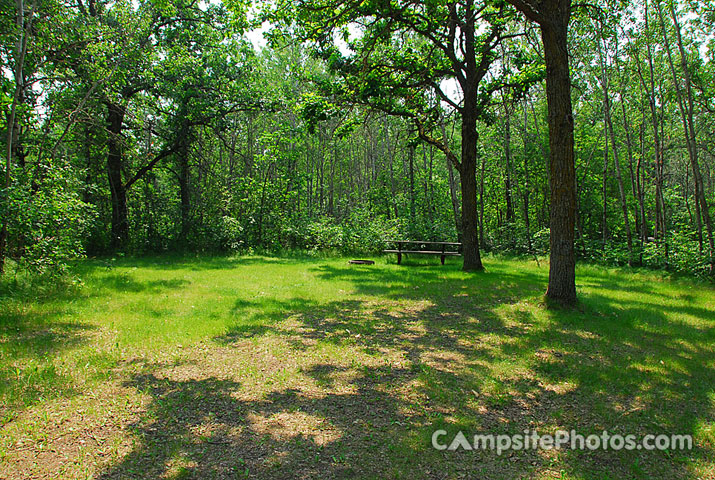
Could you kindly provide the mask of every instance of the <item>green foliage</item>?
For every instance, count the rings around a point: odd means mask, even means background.
[[[389,221],[383,216],[372,215],[368,210],[353,210],[350,215],[345,221],[343,225],[343,241],[342,250],[346,253],[367,253],[374,254],[379,252],[385,248],[385,241],[398,237],[399,228],[397,222],[393,221]]]
[[[322,0],[288,0],[259,5],[244,0],[204,4],[158,1],[83,2],[75,7],[53,1],[38,2],[25,69],[28,85],[18,109],[19,134],[12,188],[5,193],[4,215],[11,219],[10,254],[33,272],[61,271],[64,261],[86,250],[93,255],[113,253],[111,188],[107,176],[107,151],[112,139],[121,153],[121,180],[127,185],[129,240],[123,250],[138,253],[170,251],[323,250],[355,253],[380,251],[386,238],[457,240],[461,211],[454,212],[452,201],[461,205],[460,174],[453,170],[452,190],[443,147],[459,156],[461,120],[458,83],[459,41],[449,43],[450,4],[461,19],[467,2],[390,2],[334,3]],[[581,8],[574,19],[571,47],[574,99],[578,201],[577,253],[580,259],[614,265],[632,264],[704,275],[711,255],[704,225],[702,250],[698,238],[692,174],[675,87],[685,74],[677,59],[671,72],[664,37],[677,55],[675,29],[664,3],[665,24],[651,8],[648,20],[622,4],[604,3],[598,17]],[[549,145],[543,59],[537,32],[523,25],[508,6],[490,0],[473,3],[482,6],[476,44],[485,41],[488,24],[509,36],[484,59],[493,66],[479,86],[478,202],[484,248],[496,252],[543,255],[549,252],[550,198],[548,164]],[[693,85],[698,152],[711,218],[713,193],[713,62],[704,39],[713,38],[711,1],[696,5],[676,4]],[[13,67],[14,5],[3,3],[0,28],[0,56],[5,66]],[[662,207],[659,207],[651,97],[663,151]],[[0,79],[0,131],[3,135],[14,82],[7,74]],[[633,249],[629,253],[614,160],[617,149]],[[127,109],[119,135],[106,129],[109,103]],[[244,33],[266,20],[268,46],[256,50]],[[615,140],[606,137],[604,78],[608,87]],[[422,142],[414,117],[441,147]],[[663,207],[666,232],[655,232],[657,211]],[[456,47],[457,59],[450,58],[447,46]],[[654,86],[648,81],[653,64]],[[171,151],[154,164],[151,159]]]
[[[96,215],[93,206],[83,201],[80,195],[81,184],[76,181],[73,169],[68,164],[52,165],[41,164],[24,171],[16,171],[17,179],[9,189],[2,203],[2,218],[8,218],[8,242],[10,254],[21,267],[37,275],[56,278],[66,272],[68,260],[83,256],[86,232],[92,227]]]

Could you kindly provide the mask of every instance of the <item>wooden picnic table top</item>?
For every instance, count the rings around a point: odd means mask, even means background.
[[[423,241],[401,240],[388,240],[387,242],[395,243],[400,244],[423,244],[442,245],[446,245],[461,246],[463,243],[456,242],[452,242],[430,241]]]

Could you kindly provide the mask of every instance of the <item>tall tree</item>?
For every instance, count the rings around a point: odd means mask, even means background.
[[[511,11],[503,4],[486,0],[457,0],[422,4],[409,1],[352,3],[342,0],[296,0],[288,3],[292,19],[296,16],[306,38],[314,41],[319,51],[331,68],[342,76],[345,96],[391,114],[411,118],[421,139],[442,151],[460,173],[462,213],[463,270],[482,270],[478,238],[477,182],[476,178],[478,133],[477,124],[490,105],[491,94],[500,88],[501,82],[484,82],[497,56],[497,47],[503,40],[512,36],[507,29]],[[434,134],[443,108],[452,109],[460,114],[461,145],[459,154],[454,151],[445,137]],[[446,81],[451,81],[458,91],[456,97],[446,90]],[[341,34],[348,52],[335,40]],[[351,29],[361,32],[356,38],[351,38]]]
[[[565,305],[576,304],[574,235],[576,214],[576,187],[574,153],[574,121],[571,96],[571,80],[569,67],[568,34],[572,10],[571,0],[543,0],[537,3],[526,0],[507,0],[524,14],[530,20],[540,26],[546,66],[546,87],[548,110],[550,156],[550,181],[551,195],[550,218],[550,267],[547,297]]]

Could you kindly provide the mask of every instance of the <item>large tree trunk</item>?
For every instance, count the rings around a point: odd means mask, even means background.
[[[574,121],[572,111],[568,48],[568,30],[570,7],[560,12],[557,4],[553,6],[555,11],[546,13],[550,20],[541,25],[541,31],[547,69],[546,80],[549,125],[551,206],[550,221],[550,262],[549,283],[546,296],[559,303],[568,305],[576,303],[574,236],[576,209],[576,196],[574,152]]]
[[[569,305],[576,303],[574,237],[576,213],[576,187],[574,153],[574,122],[572,110],[568,46],[568,29],[571,12],[571,0],[543,0],[535,6],[530,2],[522,0],[507,0],[524,14],[527,18],[539,24],[543,41],[546,69],[546,86],[549,124],[551,205],[550,212],[550,262],[549,283],[546,296],[560,304]]]
[[[478,241],[478,219],[476,169],[478,133],[476,129],[477,120],[475,115],[476,109],[476,91],[465,90],[465,106],[462,121],[462,136],[461,167],[460,171],[462,199],[463,259],[463,271],[470,271],[483,270]]]
[[[483,270],[479,247],[479,241],[476,170],[478,141],[477,122],[477,116],[480,110],[477,87],[486,72],[478,67],[475,46],[475,28],[474,19],[471,15],[472,3],[466,2],[468,21],[463,25],[464,35],[465,73],[460,79],[464,99],[463,103],[461,129],[461,157],[460,170],[462,201],[463,255],[463,271],[474,271]]]
[[[121,249],[126,247],[129,239],[128,216],[126,189],[122,179],[122,142],[121,135],[126,108],[123,106],[112,103],[107,103],[108,109],[107,121],[109,134],[108,139],[108,154],[107,158],[108,178],[110,189],[112,209],[111,240],[112,248]]]

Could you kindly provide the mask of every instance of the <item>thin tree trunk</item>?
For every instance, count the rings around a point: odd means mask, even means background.
[[[604,113],[604,153],[602,177],[602,216],[601,220],[602,234],[602,243],[604,247],[604,253],[608,237],[607,204],[608,195],[607,188],[608,169],[609,157],[609,148],[608,131],[605,119],[605,110]]]
[[[525,227],[528,253],[533,254],[533,248],[530,229],[529,200],[530,180],[527,149],[529,141],[528,128],[528,111],[526,101],[524,101],[523,136],[523,150],[524,186],[522,191]]]
[[[4,186],[4,190],[7,191],[11,183],[11,174],[14,149],[13,144],[15,137],[17,109],[24,87],[23,83],[24,79],[24,64],[27,51],[28,35],[31,30],[32,22],[36,5],[36,1],[33,2],[27,27],[25,24],[24,0],[16,0],[16,25],[19,31],[18,37],[15,43],[15,63],[14,80],[15,86],[9,115],[7,123],[6,158]],[[0,230],[0,275],[4,274],[4,268],[6,253],[8,233],[8,223],[9,219],[3,218]]]
[[[454,174],[454,168],[450,160],[446,159],[448,171],[448,180],[451,200],[456,232],[457,232],[458,242],[462,242],[462,233],[461,216],[459,206],[459,201],[457,195],[457,181]]]
[[[454,167],[450,159],[446,157],[446,161],[448,170],[448,179],[449,187],[456,232],[457,232],[458,242],[463,242],[463,233],[459,201],[457,195],[457,179],[455,179],[454,171]],[[442,136],[446,144],[447,138],[445,128],[443,123],[442,128]]]
[[[511,174],[511,111],[507,104],[506,98],[503,100],[505,117],[504,126],[504,140],[505,162],[505,190],[506,212],[506,222],[511,224],[514,220],[514,214],[512,197]]]
[[[694,103],[690,70],[684,46],[679,22],[673,5],[670,3],[670,11],[675,29],[677,42],[685,84],[685,95],[681,90],[678,82],[664,20],[660,6],[656,3],[656,8],[660,19],[666,50],[681,113],[693,175],[695,195],[696,214],[702,252],[702,232],[701,215],[705,224],[710,256],[710,275],[715,274],[715,242],[713,236],[713,227],[709,212],[709,208],[704,191],[698,156],[698,151],[694,115]]]
[[[602,72],[602,85],[604,97],[604,115],[607,129],[610,134],[611,144],[611,149],[613,153],[614,163],[619,191],[619,195],[624,221],[624,226],[629,257],[628,264],[632,266],[633,260],[632,238],[628,211],[620,164],[617,144],[611,116],[611,109],[608,72],[607,72],[605,55],[607,54],[605,37],[599,40],[599,51],[601,60]],[[601,47],[603,41],[604,48]]]
[[[648,44],[648,54],[651,85],[651,89],[653,93],[653,102],[654,122],[653,126],[654,132],[657,132],[657,152],[655,160],[656,174],[656,221],[657,219],[656,238],[657,242],[663,244],[666,261],[668,256],[667,233],[665,206],[663,191],[664,181],[664,167],[663,134],[664,122],[662,117],[664,109],[661,109],[661,118],[656,114],[655,91],[655,76],[653,62],[653,57],[650,44]]]
[[[187,136],[184,136],[181,145],[177,154],[179,165],[179,180],[181,223],[180,242],[186,244],[190,229],[190,213],[191,209],[190,186],[190,174],[188,154],[189,148]]]
[[[413,225],[415,221],[415,189],[414,168],[415,146],[410,145],[408,149],[409,171],[410,193],[410,218]]]
[[[479,242],[480,248],[485,249],[486,247],[485,239],[484,234],[484,206],[485,174],[486,160],[483,156],[481,160],[480,173],[479,205]]]
[[[645,154],[644,126],[641,122],[640,129],[641,154],[638,158],[636,168],[636,186],[638,194],[639,212],[641,219],[641,232],[640,230],[641,238],[641,257],[642,255],[642,249],[648,236],[648,225],[646,216],[645,203],[644,184],[642,169],[642,160]]]
[[[655,76],[653,62],[652,48],[650,42],[646,42],[647,61],[649,70],[649,77],[647,86],[640,69],[640,62],[638,62],[638,66],[642,84],[648,95],[648,100],[651,113],[651,126],[653,130],[654,151],[655,181],[656,190],[655,195],[655,219],[654,236],[658,244],[666,238],[666,233],[663,194],[662,195],[663,179],[663,158],[662,145],[655,96]],[[647,0],[645,3],[645,15],[644,15],[646,30],[649,31],[649,8]]]
[[[620,102],[623,126],[625,134],[627,157],[628,155],[628,167],[630,175],[631,189],[634,199],[638,199],[638,191],[636,187],[636,175],[634,171],[634,165],[633,144],[631,134],[631,126],[628,121],[628,116],[626,110],[626,86],[621,72],[619,58],[619,46],[617,35],[614,40],[616,49],[614,61],[619,82],[620,92]],[[640,233],[642,228],[638,211],[635,212],[635,228],[636,236],[640,238]]]

